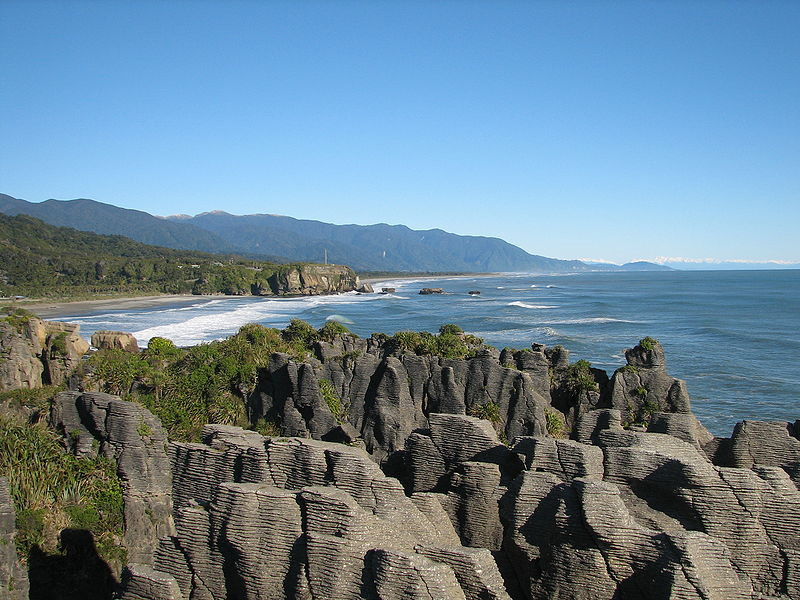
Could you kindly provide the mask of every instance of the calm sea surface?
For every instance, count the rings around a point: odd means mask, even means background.
[[[295,299],[234,298],[200,299],[194,305],[110,312],[59,318],[80,323],[85,337],[100,328],[133,332],[143,346],[152,336],[164,336],[183,346],[226,337],[246,323],[253,322],[283,328],[291,318],[303,318],[319,328],[328,318],[341,321],[359,335],[412,329],[436,332],[442,323],[456,323],[494,346],[528,347],[531,342],[566,346],[571,352],[571,360],[585,359],[610,372],[625,363],[623,351],[645,336],[657,337],[666,349],[669,374],[686,380],[696,414],[715,435],[729,435],[735,422],[746,419],[795,421],[800,417],[800,270],[777,271],[691,271],[557,275],[508,274],[485,277],[384,281],[375,287],[396,287],[395,294],[344,295]],[[442,287],[448,295],[419,296],[420,287]],[[480,296],[468,296],[468,290],[480,290]]]

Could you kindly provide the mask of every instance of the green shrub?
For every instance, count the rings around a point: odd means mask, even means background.
[[[455,324],[442,324],[439,329],[439,334],[446,334],[459,335],[464,333],[463,329],[459,326]]]
[[[67,332],[59,332],[51,337],[49,347],[53,356],[67,356]]]
[[[289,324],[282,332],[282,336],[284,340],[298,344],[300,347],[308,349],[318,338],[318,332],[308,323],[300,319],[292,319]]]
[[[34,544],[51,553],[58,551],[58,535],[63,528],[87,529],[92,533],[101,557],[119,566],[123,565],[125,552],[119,541],[123,531],[123,504],[122,487],[112,461],[103,457],[92,459],[79,459],[66,452],[55,434],[42,425],[22,425],[0,417],[0,476],[7,477],[17,514],[17,535],[15,539],[20,559],[25,560]]]
[[[619,372],[626,373],[638,374],[639,371],[637,367],[629,364],[624,366],[619,369]]]
[[[599,387],[591,371],[591,363],[585,360],[580,360],[569,366],[567,370],[566,383],[567,389],[574,394],[591,391],[598,391]]]
[[[149,340],[147,348],[144,353],[147,358],[167,360],[176,358],[183,352],[169,339],[161,337],[154,337]]]
[[[104,391],[121,396],[129,393],[134,382],[148,374],[149,365],[139,354],[129,352],[119,349],[109,349],[97,351],[88,358],[88,363],[92,369],[91,378],[102,387]]]
[[[349,334],[350,330],[345,325],[333,320],[329,320],[318,330],[317,334],[319,339],[329,342],[331,342],[338,337],[342,335]]]
[[[282,431],[280,425],[263,417],[258,419],[252,427],[253,430],[266,437],[278,437],[282,435]]]
[[[554,438],[565,438],[567,433],[563,417],[555,409],[545,408],[546,427],[547,433]]]
[[[648,391],[646,387],[641,386],[639,387],[638,387],[633,390],[636,395],[642,398],[646,397],[648,393]]]
[[[658,343],[659,343],[657,339],[647,336],[639,341],[639,345],[646,351],[652,351]]]

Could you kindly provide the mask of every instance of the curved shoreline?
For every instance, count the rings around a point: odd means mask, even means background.
[[[82,315],[111,310],[122,310],[147,308],[164,305],[187,305],[207,302],[212,300],[229,298],[235,299],[242,296],[180,295],[159,295],[157,296],[123,297],[63,302],[18,302],[13,304],[37,314],[40,318],[51,319]]]

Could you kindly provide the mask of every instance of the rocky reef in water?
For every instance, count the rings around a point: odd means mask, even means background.
[[[246,400],[251,421],[266,420],[278,430],[271,436],[227,425],[206,425],[201,443],[169,441],[157,418],[140,406],[100,392],[67,391],[57,396],[49,418],[72,452],[85,457],[99,453],[114,459],[124,490],[128,565],[123,573],[120,595],[124,600],[208,600],[266,598],[341,599],[349,598],[490,599],[609,598],[800,599],[800,423],[744,422],[737,425],[730,438],[714,438],[695,418],[685,383],[669,375],[662,346],[648,337],[625,353],[627,364],[610,375],[582,361],[570,364],[568,351],[535,344],[527,350],[480,348],[468,359],[409,353],[384,336],[362,339],[346,334],[313,344],[314,357],[303,362],[275,352]]]

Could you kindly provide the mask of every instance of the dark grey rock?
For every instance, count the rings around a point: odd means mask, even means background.
[[[14,542],[16,531],[15,523],[16,513],[10,492],[7,479],[0,477],[0,598],[11,600],[22,600],[28,598],[28,574],[19,563]]]
[[[159,420],[142,406],[107,394],[90,392],[65,392],[56,396],[51,411],[51,424],[64,435],[65,442],[79,455],[92,453],[94,444],[101,454],[114,460],[123,487],[124,501],[125,533],[124,540],[129,559],[134,563],[151,564],[160,537],[174,533],[172,514],[172,479],[167,449],[167,436]]]

